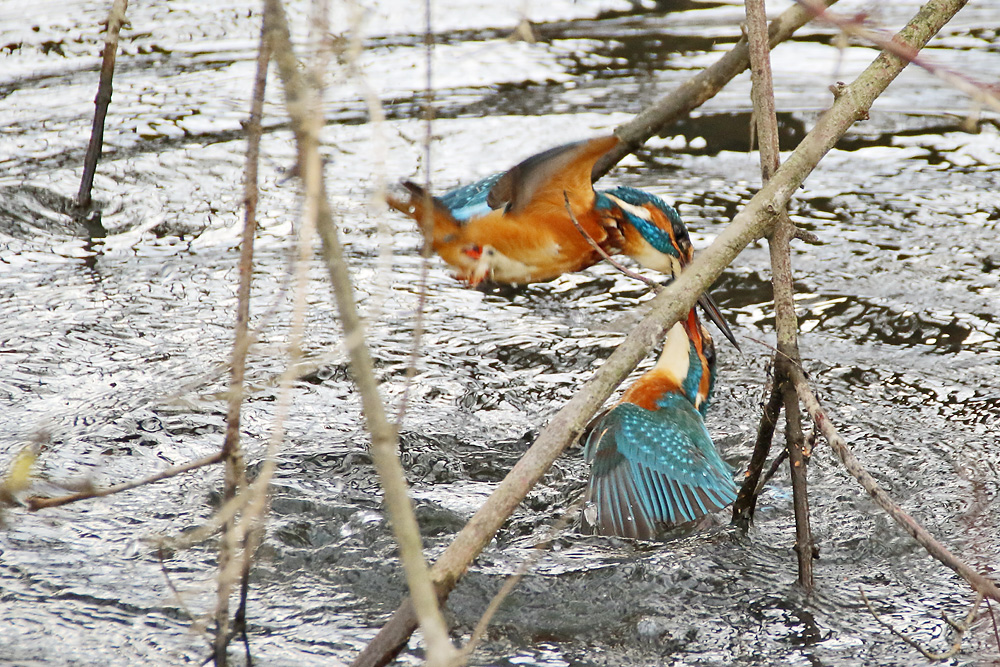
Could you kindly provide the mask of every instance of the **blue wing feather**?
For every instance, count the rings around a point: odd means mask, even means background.
[[[673,394],[661,399],[658,410],[650,411],[630,403],[620,404],[603,417],[588,439],[585,456],[594,463],[587,495],[597,511],[595,523],[596,532],[650,540],[658,529],[693,521],[706,514],[723,508],[735,500],[737,491],[730,468],[719,456],[698,411],[681,394]]]
[[[438,199],[451,213],[454,218],[461,224],[465,223],[474,218],[481,217],[491,212],[491,208],[487,202],[487,197],[490,191],[499,179],[503,176],[503,172],[492,175],[474,183],[456,188],[442,195]]]

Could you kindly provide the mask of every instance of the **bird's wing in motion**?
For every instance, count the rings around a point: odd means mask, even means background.
[[[597,513],[593,523],[598,533],[651,540],[661,528],[693,521],[706,514],[723,508],[735,500],[736,492],[729,467],[718,454],[699,413],[681,395],[676,402],[653,411],[628,403],[619,404],[596,425],[587,442],[586,455],[594,463],[587,495]]]
[[[564,209],[564,192],[568,193],[574,213],[591,208],[595,196],[590,176],[593,165],[597,159],[618,143],[617,137],[611,135],[556,147],[530,157],[500,176],[490,191],[486,201],[492,209],[504,207],[506,211],[515,215],[521,215],[536,207]]]

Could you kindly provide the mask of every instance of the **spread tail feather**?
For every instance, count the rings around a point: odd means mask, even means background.
[[[676,404],[651,411],[629,403],[621,403],[603,417],[587,439],[586,455],[593,463],[587,493],[589,509],[584,511],[584,529],[604,535],[614,535],[636,539],[654,539],[661,529],[695,521],[704,515],[724,508],[735,500],[737,491],[728,466],[718,455],[698,413],[683,397],[678,395]]]

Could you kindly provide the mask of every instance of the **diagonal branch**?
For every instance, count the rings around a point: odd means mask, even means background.
[[[861,464],[822,408],[800,369],[792,367],[791,378],[802,401],[819,430],[843,463],[846,469],[872,497],[876,504],[884,510],[933,557],[951,569],[968,582],[973,589],[985,597],[1000,601],[1000,589],[995,582],[976,571],[952,553],[898,505],[891,498]]]
[[[856,19],[844,17],[829,11],[824,3],[813,0],[797,0],[798,4],[808,11],[819,20],[835,26],[845,33],[866,41],[881,49],[889,51],[923,69],[943,82],[968,96],[978,105],[1000,111],[1000,97],[995,86],[989,86],[975,81],[967,76],[936,64],[926,59],[919,57],[917,49],[895,42],[890,34],[885,31],[866,28]]]
[[[621,141],[618,145],[597,161],[592,172],[592,180],[596,181],[611,170],[621,159],[637,150],[650,138],[681,119],[713,97],[733,79],[747,69],[750,63],[747,39],[741,39],[736,45],[715,63],[699,73],[642,111],[634,118],[616,129],[615,133]],[[770,44],[771,48],[788,39],[799,29],[813,18],[813,12],[797,5],[788,9],[771,22],[769,29]],[[822,0],[819,5],[825,7],[835,4],[837,0]]]

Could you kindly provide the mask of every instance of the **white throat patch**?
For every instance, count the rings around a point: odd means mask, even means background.
[[[674,324],[668,333],[661,355],[655,367],[669,374],[678,386],[682,386],[687,376],[690,364],[690,354],[689,350],[690,342],[686,332],[682,324],[679,322]]]

